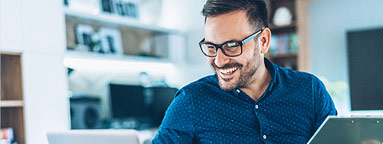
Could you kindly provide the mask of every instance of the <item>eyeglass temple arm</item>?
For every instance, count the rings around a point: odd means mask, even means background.
[[[259,31],[253,34],[247,38],[242,41],[242,45],[243,44],[247,42],[252,39],[261,32],[263,31],[261,30],[259,30]]]

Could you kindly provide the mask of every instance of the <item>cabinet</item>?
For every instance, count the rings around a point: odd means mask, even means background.
[[[23,90],[22,81],[22,73],[21,58],[21,54],[19,53],[4,52],[0,52],[1,56],[1,89],[0,100],[1,128],[13,128],[14,134],[14,141],[20,144],[25,144],[25,135],[24,112]]]
[[[307,12],[308,2],[303,0],[268,0],[269,18],[269,27],[272,33],[271,43],[269,53],[265,56],[268,58],[274,63],[280,66],[290,68],[296,70],[309,71],[309,64],[308,60],[309,56],[308,39],[308,16]],[[289,19],[290,21],[283,25],[279,25],[276,23],[282,23],[286,21],[285,17],[291,17]],[[285,19],[278,22],[278,19]]]

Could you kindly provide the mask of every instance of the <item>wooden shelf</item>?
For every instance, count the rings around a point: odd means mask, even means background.
[[[271,30],[276,30],[291,29],[296,29],[296,24],[297,23],[293,22],[291,24],[283,26],[278,26],[271,24],[270,23],[269,27]]]
[[[20,55],[21,55],[21,52],[12,52],[4,51],[0,51],[0,54],[9,55],[17,55],[15,56]]]
[[[269,27],[271,31],[273,36],[279,35],[284,36],[282,35],[296,34],[297,38],[298,48],[295,54],[288,53],[288,54],[269,55],[265,56],[270,59],[274,63],[281,66],[286,66],[286,67],[302,71],[310,71],[309,54],[310,56],[309,49],[309,29],[307,21],[308,21],[308,13],[307,13],[309,6],[309,2],[302,0],[271,0],[266,0],[269,12]],[[275,26],[272,22],[275,15],[276,10],[281,7],[286,7],[291,12],[292,16],[291,20],[291,24],[284,26]]]
[[[112,14],[106,14],[102,13],[94,14],[83,12],[72,10],[68,8],[64,8],[64,12],[67,17],[67,18],[74,19],[77,21],[83,21],[100,24],[102,25],[116,27],[126,27],[139,29],[156,32],[163,33],[180,33],[180,32],[166,28],[161,27],[159,26],[155,26],[143,23],[136,19],[131,18],[127,17],[124,17]]]
[[[106,54],[95,53],[89,52],[80,52],[72,50],[67,50],[65,58],[77,58],[95,60],[107,60],[126,61],[131,61],[150,62],[161,62],[165,63],[170,62],[167,58],[163,58],[146,56],[142,56],[124,55]]]
[[[99,54],[95,53],[68,52],[67,53],[64,59],[64,65],[69,68],[76,69],[83,69],[81,68],[96,70],[104,71],[106,69],[111,71],[114,70],[129,70],[130,72],[137,71],[135,72],[150,71],[155,71],[157,72],[163,69],[171,69],[172,67],[171,61],[164,59],[147,57],[137,56],[110,55]]]
[[[284,54],[273,55],[267,56],[271,59],[288,59],[295,58],[296,59],[298,55],[296,54],[298,53],[288,53]]]
[[[0,107],[23,107],[24,105],[24,101],[20,100],[1,100],[0,103]]]
[[[0,103],[0,124],[1,128],[6,128],[11,127],[14,131],[14,141],[20,144],[25,144],[25,136],[24,113],[23,89],[22,84],[22,54],[18,52],[7,52],[1,51],[0,54],[1,62],[0,66],[1,74],[0,86],[1,84]]]

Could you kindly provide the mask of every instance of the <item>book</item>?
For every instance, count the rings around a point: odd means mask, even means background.
[[[286,34],[282,34],[272,35],[270,42],[270,51],[271,55],[276,55],[292,53],[297,53],[298,51],[298,38],[296,33],[284,33]]]
[[[3,128],[1,129],[0,130],[0,140],[6,140],[13,141],[14,137],[13,133],[13,129],[11,128]]]

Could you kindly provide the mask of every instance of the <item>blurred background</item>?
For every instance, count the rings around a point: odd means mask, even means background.
[[[33,0],[0,0],[1,95],[0,101],[1,129],[0,139],[7,139],[20,144],[47,144],[46,132],[73,129],[135,129],[140,131],[142,139],[151,139],[155,134],[162,120],[165,111],[177,90],[183,86],[202,77],[213,73],[199,48],[198,43],[204,36],[204,17],[200,14],[206,0]],[[325,84],[336,105],[340,116],[362,115],[366,116],[383,115],[383,89],[381,85],[383,67],[383,0],[268,0],[270,27],[272,34],[270,50],[266,57],[278,65],[292,69],[312,73],[320,78]]]

